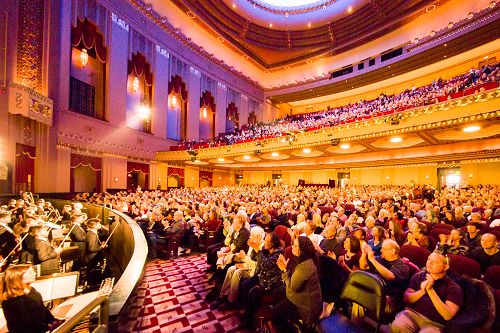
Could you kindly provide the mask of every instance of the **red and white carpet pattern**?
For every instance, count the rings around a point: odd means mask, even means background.
[[[206,255],[194,255],[173,260],[155,260],[148,262],[144,278],[140,285],[135,299],[131,307],[128,317],[128,322],[122,323],[120,331],[133,332],[161,333],[159,332],[182,333],[201,332],[205,333],[224,332],[234,333],[239,332],[248,332],[238,329],[239,321],[237,317],[238,311],[222,311],[209,309],[210,304],[205,301],[205,297],[212,287],[208,283],[207,273],[202,272],[207,268]]]

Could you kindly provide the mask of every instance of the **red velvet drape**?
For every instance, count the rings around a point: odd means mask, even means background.
[[[78,18],[76,27],[72,27],[71,34],[71,38],[72,46],[78,47],[82,41],[84,47],[89,50],[94,48],[98,59],[103,63],[107,61],[107,49],[104,43],[104,39],[103,35],[99,32],[96,25],[86,19],[82,21]]]
[[[128,75],[134,74],[138,77],[144,76],[145,83],[149,86],[151,86],[153,82],[153,75],[150,70],[151,70],[150,65],[147,61],[144,55],[138,52],[132,54],[132,59],[128,60]]]
[[[180,76],[176,75],[171,77],[171,79],[168,84],[168,92],[169,96],[173,91],[176,94],[180,95],[183,101],[187,102],[188,92],[185,84]]]
[[[228,104],[226,111],[226,117],[231,120],[234,121],[236,127],[238,128],[239,126],[239,114],[237,106],[232,102]]]
[[[149,164],[134,162],[127,162],[127,174],[131,174],[133,172],[142,172],[145,176],[145,180],[144,189],[148,189],[149,187]]]
[[[167,174],[168,177],[175,176],[177,176],[179,179],[179,187],[184,187],[184,169],[182,168],[168,167]]]
[[[70,167],[71,168],[70,175],[70,191],[74,193],[74,169],[80,166],[84,166],[92,168],[96,174],[95,186],[96,192],[100,192],[102,187],[101,188],[102,170],[102,159],[98,157],[89,156],[76,154],[71,154],[71,158]]]
[[[210,186],[212,186],[213,176],[213,172],[209,171],[199,171],[199,178],[201,182],[201,179],[207,179],[209,182]]]
[[[18,193],[21,191],[27,191],[34,192],[35,170],[36,147],[26,145],[17,143],[16,146],[16,158],[15,181],[15,192]]]
[[[211,93],[212,92],[206,91],[204,91],[200,99],[200,108],[206,107],[211,109],[211,110],[214,114],[216,111],[216,107],[214,98]]]

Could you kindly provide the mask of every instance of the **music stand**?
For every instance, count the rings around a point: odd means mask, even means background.
[[[55,299],[64,298],[75,296],[77,291],[80,272],[70,272],[68,273],[57,273],[50,275],[37,278],[36,281],[31,284],[42,296],[43,301],[50,301]]]
[[[60,254],[60,262],[62,266],[63,270],[63,272],[66,272],[66,264],[72,261],[74,261],[81,260],[82,256],[82,252],[80,248],[77,246],[71,246],[69,247],[63,248],[62,252]]]

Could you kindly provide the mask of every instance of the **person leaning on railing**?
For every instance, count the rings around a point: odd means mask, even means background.
[[[7,326],[10,333],[42,333],[54,329],[63,322],[55,318],[47,308],[43,304],[42,297],[38,291],[31,287],[36,278],[36,274],[31,265],[24,264],[9,267],[0,278],[0,297],[4,314],[7,322]]]

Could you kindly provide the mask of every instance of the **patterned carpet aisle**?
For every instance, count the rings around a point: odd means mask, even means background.
[[[211,311],[208,303],[204,300],[211,287],[208,283],[208,277],[203,271],[208,267],[206,263],[206,255],[194,255],[173,260],[155,260],[148,262],[144,278],[139,287],[138,292],[128,315],[128,322],[121,328],[129,332],[143,332],[154,333],[158,332],[181,333],[200,332],[207,333],[224,332],[233,333],[246,331],[238,329],[239,321],[237,317],[238,311]]]

